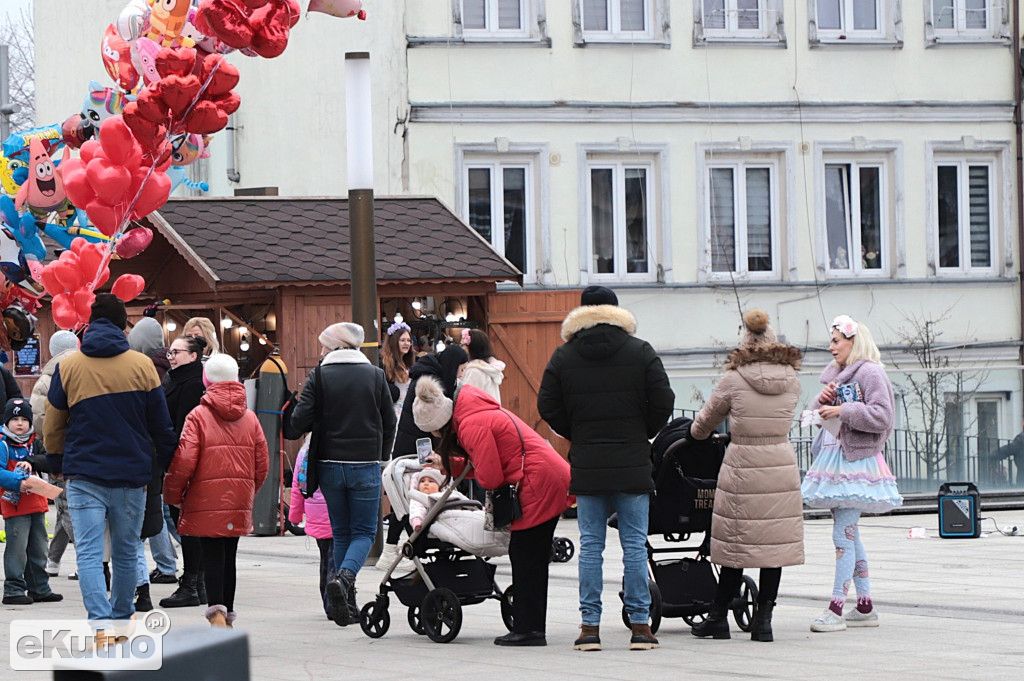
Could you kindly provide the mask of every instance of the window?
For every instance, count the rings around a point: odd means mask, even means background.
[[[463,213],[470,225],[502,255],[526,275],[532,272],[532,258],[533,226],[532,167],[528,161],[480,161],[475,160],[464,163],[465,185]]]
[[[629,43],[644,42],[667,46],[669,26],[669,0],[573,0],[574,44],[595,43]]]
[[[882,162],[851,162],[825,163],[825,226],[827,246],[827,269],[830,273],[850,275],[875,274],[888,274],[888,243],[886,186],[885,168]]]
[[[694,3],[694,44],[719,41],[738,42],[746,41],[763,42],[784,42],[785,38],[782,29],[782,0],[699,0]]]
[[[606,278],[652,280],[656,273],[653,255],[654,225],[652,192],[653,184],[653,165],[648,163],[594,160],[587,164],[587,198],[589,206],[590,274],[592,279]]]
[[[526,34],[526,19],[524,6],[529,0],[462,0],[462,23],[463,35],[467,37],[501,37],[505,36],[518,37]]]
[[[706,202],[706,221],[709,227],[711,273],[729,273],[754,276],[773,275],[777,272],[777,222],[775,165],[754,162],[708,163]]]
[[[931,44],[945,43],[990,41],[1009,42],[1009,14],[1006,10],[1006,0],[925,0],[926,22],[926,41]]]
[[[994,269],[995,255],[994,221],[995,209],[994,162],[938,160],[935,167],[937,251],[937,265],[940,272],[959,273],[989,272]]]
[[[830,44],[848,44],[865,43],[902,44],[902,21],[900,15],[900,4],[894,0],[808,0],[811,4],[811,20],[809,38],[811,45]]]

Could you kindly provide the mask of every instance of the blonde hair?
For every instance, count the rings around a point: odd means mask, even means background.
[[[853,338],[853,343],[850,354],[847,360],[847,366],[848,366],[860,360],[864,360],[884,366],[881,360],[880,352],[868,327],[863,322],[858,322],[857,331]],[[841,335],[843,335],[838,330],[832,329]]]
[[[204,355],[212,355],[220,352],[220,346],[215,327],[212,321],[204,317],[195,317],[190,319],[183,325],[183,331],[187,331],[190,327],[197,326],[201,329],[203,337],[207,343]]]

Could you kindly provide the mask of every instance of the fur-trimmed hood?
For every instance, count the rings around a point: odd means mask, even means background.
[[[738,348],[731,353],[725,366],[726,370],[735,370],[752,389],[763,395],[781,395],[789,390],[802,361],[800,351],[792,346],[777,343],[765,345],[749,345]]]
[[[637,322],[632,313],[625,309],[614,305],[597,305],[595,306],[582,306],[572,310],[563,322],[561,334],[563,341],[568,342],[574,338],[580,331],[602,324],[608,324],[622,328],[628,335],[635,335],[637,328]]]

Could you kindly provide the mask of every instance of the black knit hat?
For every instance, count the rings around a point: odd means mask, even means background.
[[[29,400],[22,398],[13,398],[8,400],[4,408],[3,425],[7,425],[15,416],[21,416],[27,419],[31,423],[33,419],[33,415],[31,406]]]
[[[91,313],[89,322],[92,323],[100,319],[106,319],[122,330],[126,329],[127,323],[127,314],[124,302],[112,293],[98,293],[91,307]]]
[[[611,289],[601,286],[589,286],[581,293],[581,306],[606,305],[618,306],[618,300],[616,295]]]

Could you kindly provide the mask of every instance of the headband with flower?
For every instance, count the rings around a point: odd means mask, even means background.
[[[464,327],[461,331],[461,344],[468,346],[471,342],[471,338],[470,329]]]
[[[402,330],[411,332],[411,329],[409,325],[403,322],[394,322],[387,330],[388,337],[389,336],[393,335],[397,332]]]
[[[832,323],[830,328],[838,331],[847,339],[851,338],[857,334],[859,324],[847,315],[840,315],[835,318]]]

